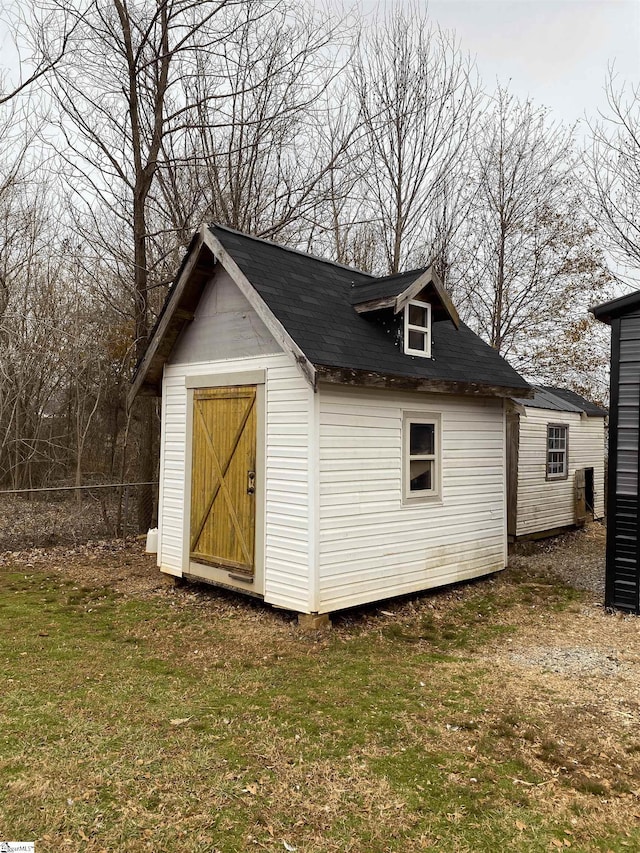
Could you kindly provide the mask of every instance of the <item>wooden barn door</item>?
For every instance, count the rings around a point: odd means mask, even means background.
[[[255,526],[256,428],[256,386],[231,387],[199,389],[194,390],[192,448],[190,542],[190,557],[197,562],[228,568],[244,575],[252,576],[254,572]]]

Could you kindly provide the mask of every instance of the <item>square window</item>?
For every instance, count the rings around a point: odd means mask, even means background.
[[[403,421],[403,500],[408,503],[418,499],[432,498],[439,495],[440,460],[439,441],[440,415],[404,414]]]
[[[410,325],[426,328],[428,324],[428,314],[427,307],[428,306],[413,302],[415,303],[409,303],[408,307],[409,317],[408,321]]]
[[[410,329],[408,332],[408,348],[412,351],[418,352],[423,355],[426,351],[427,337],[425,332]]]
[[[410,479],[409,488],[410,492],[432,491],[433,478],[433,460],[410,460]]]
[[[410,455],[425,454],[433,455],[435,452],[435,425],[432,423],[410,422]]]

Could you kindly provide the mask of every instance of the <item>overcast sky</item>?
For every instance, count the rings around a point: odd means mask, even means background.
[[[455,30],[464,49],[476,57],[479,70],[487,88],[491,88],[497,77],[502,84],[510,81],[511,90],[520,96],[530,96],[537,104],[549,107],[555,116],[569,122],[584,119],[584,114],[594,115],[605,103],[603,89],[608,63],[614,62],[620,78],[636,84],[640,83],[640,0],[431,0],[428,5],[430,17],[444,28]]]
[[[522,97],[530,96],[537,104],[551,108],[555,117],[571,122],[584,119],[585,112],[591,116],[605,106],[603,87],[609,63],[614,63],[620,79],[640,85],[640,0],[429,0],[395,0],[408,5],[426,5],[431,18],[444,28],[455,30],[463,48],[475,56],[480,73],[487,89],[491,90],[497,77],[503,85],[510,81],[511,91]],[[12,67],[14,58],[6,37],[6,31],[0,20],[0,64]],[[394,5],[384,0],[360,0],[368,12]],[[351,4],[344,0],[328,0],[343,7]]]

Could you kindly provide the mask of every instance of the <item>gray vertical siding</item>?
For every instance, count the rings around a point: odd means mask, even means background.
[[[620,329],[620,351],[618,415],[617,480],[617,493],[622,495],[638,496],[638,456],[639,434],[640,392],[640,313],[635,313],[621,318]]]
[[[638,469],[639,465],[638,452],[640,417],[640,312],[636,311],[620,318],[612,324],[612,342],[610,468],[609,515],[607,537],[607,569],[605,601],[607,605],[638,612],[638,593]]]

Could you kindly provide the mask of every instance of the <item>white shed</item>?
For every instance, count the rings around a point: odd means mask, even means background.
[[[195,234],[134,379],[132,393],[162,393],[158,561],[161,571],[174,576],[203,580],[256,595],[273,605],[306,614],[319,614],[479,576],[505,568],[507,553],[506,504],[506,408],[510,398],[530,394],[529,385],[496,353],[461,322],[446,292],[431,269],[380,278],[213,225]]]
[[[508,528],[510,537],[519,538],[551,535],[569,527],[584,524],[586,520],[604,518],[605,464],[605,424],[607,412],[569,389],[537,386],[534,398],[515,400],[508,417]]]

